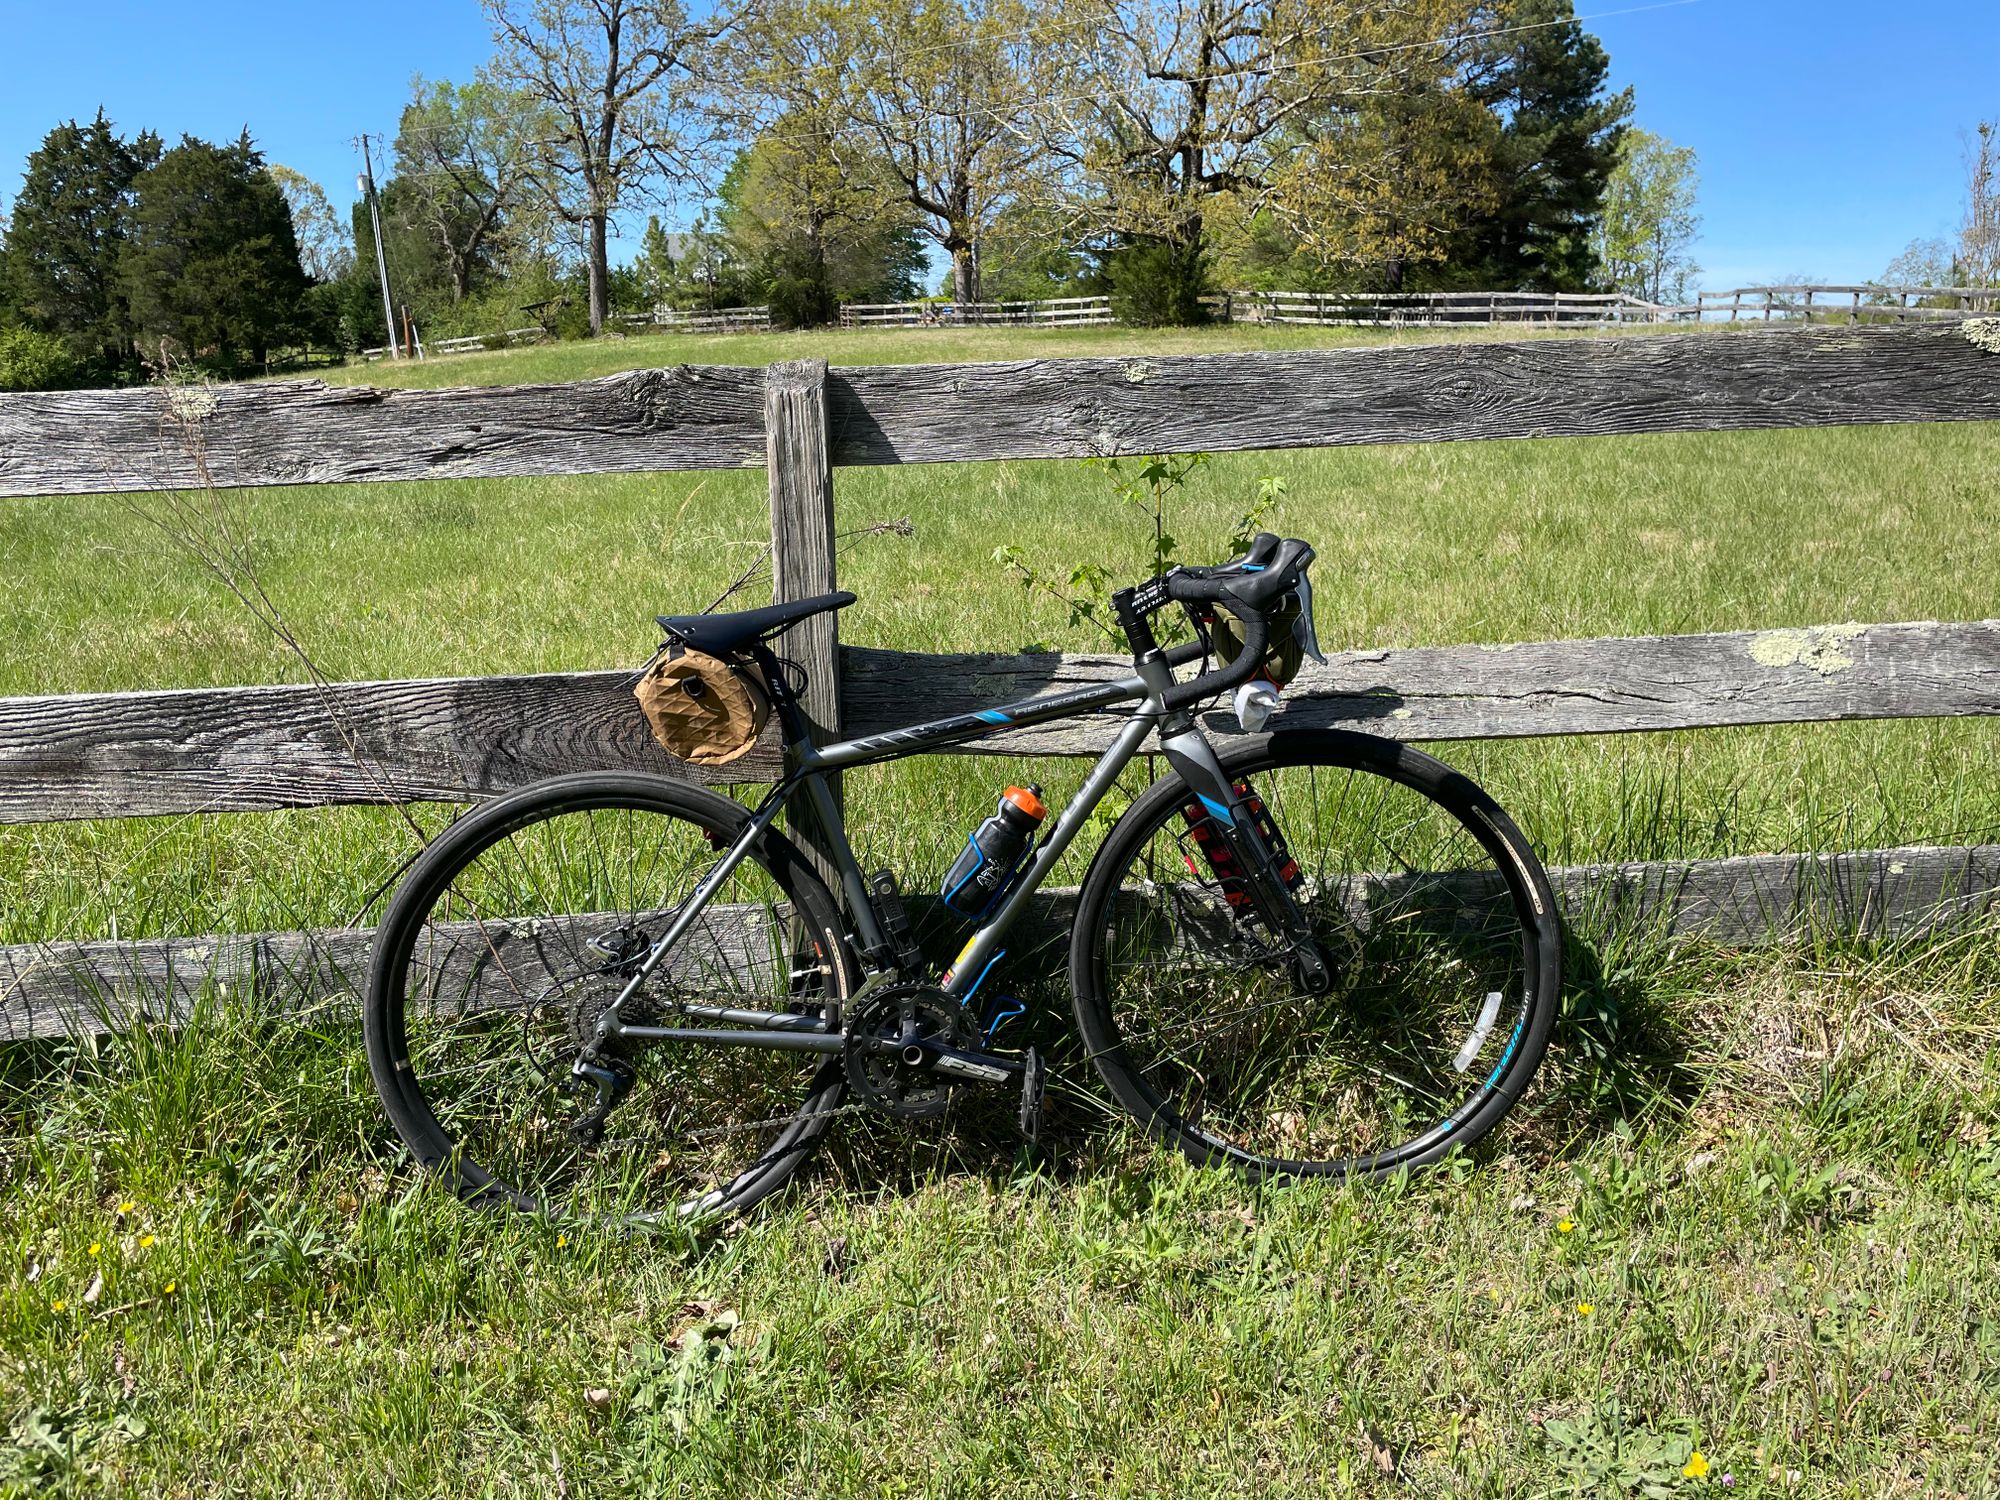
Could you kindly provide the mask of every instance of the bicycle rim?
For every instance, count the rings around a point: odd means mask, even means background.
[[[1152,788],[1121,820],[1087,880],[1072,957],[1079,1026],[1109,1088],[1156,1135],[1205,1163],[1227,1164],[1254,1175],[1376,1175],[1425,1164],[1490,1130],[1519,1095],[1544,1052],[1558,985],[1559,937],[1546,877],[1511,822],[1469,781],[1416,750],[1359,736],[1305,732],[1235,746],[1224,757],[1231,776],[1263,798],[1298,867],[1295,897],[1334,976],[1322,994],[1310,992],[1286,944],[1273,939],[1202,852],[1178,777]]]
[[[578,777],[531,790],[462,819],[413,869],[384,920],[368,1008],[371,1064],[392,1122],[423,1163],[447,1174],[466,1197],[592,1220],[684,1220],[746,1209],[783,1183],[811,1151],[841,1095],[839,1071],[818,1054],[688,1042],[620,1041],[611,1052],[634,1080],[593,1141],[579,1126],[596,1095],[571,1072],[601,1011],[625,988],[637,954],[659,935],[746,820],[742,808],[714,795],[650,778]],[[783,840],[771,836],[739,867],[619,1013],[627,1023],[705,1027],[681,1013],[684,1003],[815,1015],[848,994],[852,980],[832,900]]]

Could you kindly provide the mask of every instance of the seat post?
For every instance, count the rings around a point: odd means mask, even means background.
[[[752,642],[750,649],[765,678],[772,704],[778,716],[789,759],[798,748],[812,743],[812,727],[804,712],[797,693],[792,689],[785,666],[763,640]]]

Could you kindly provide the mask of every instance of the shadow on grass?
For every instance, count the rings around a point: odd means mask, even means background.
[[[286,1176],[297,1183],[363,1171],[407,1179],[408,1165],[373,1097],[352,1006],[306,1018],[242,1014],[205,995],[182,1027],[147,1022],[121,1035],[0,1044],[0,1131],[17,1163],[82,1143],[113,1172],[166,1172],[263,1139],[286,1142]],[[1584,1156],[1609,1135],[1674,1133],[1698,1106],[1732,1044],[1717,1001],[1740,989],[1745,971],[1886,976],[1988,991],[2000,959],[2000,922],[1942,937],[1934,933],[1732,953],[1646,929],[1567,933],[1562,1004],[1549,1054],[1522,1105],[1472,1151],[1475,1162],[1507,1154],[1533,1165]],[[868,1113],[842,1120],[803,1179],[840,1195],[906,1195],[946,1177],[974,1178],[1000,1190],[1029,1173],[1056,1184],[1147,1173],[1160,1152],[1107,1095],[1075,1030],[1066,975],[1067,933],[1040,932],[994,978],[1027,1007],[1000,1040],[1040,1050],[1050,1069],[1039,1142],[1030,1145],[1018,1126],[1019,1094],[1010,1088],[963,1089],[937,1119],[908,1122]],[[947,960],[963,929],[939,922],[923,933],[927,947]]]

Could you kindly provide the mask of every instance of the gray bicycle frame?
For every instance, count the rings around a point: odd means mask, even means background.
[[[963,946],[939,987],[968,1002],[1004,951],[1001,940],[1142,744],[1166,716],[1163,695],[1175,680],[1168,660],[1157,655],[1135,662],[1134,674],[1103,684],[818,747],[812,746],[781,672],[766,668],[786,734],[788,772],[755,809],[750,821],[677,912],[619,996],[620,1004],[637,990],[802,789],[836,867],[862,950],[878,952],[884,943],[874,904],[827,779],[831,773],[984,738],[1007,729],[1073,717],[1122,702],[1138,702],[1000,905]],[[607,1010],[609,1036],[830,1053],[842,1050],[842,1033],[828,1019],[784,1012],[685,1004],[675,1006],[679,1014],[712,1024],[698,1028],[629,1025],[618,1018],[616,1004]],[[1213,748],[1193,724],[1163,741],[1162,750],[1212,811],[1232,816],[1236,799]]]

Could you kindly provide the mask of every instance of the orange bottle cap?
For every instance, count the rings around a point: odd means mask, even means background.
[[[1032,790],[1016,786],[1009,786],[1003,794],[1003,799],[1012,803],[1030,817],[1038,821],[1046,817],[1047,809],[1039,796]]]

